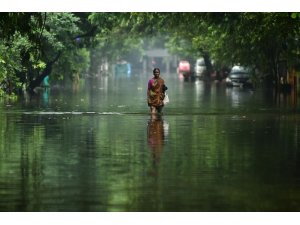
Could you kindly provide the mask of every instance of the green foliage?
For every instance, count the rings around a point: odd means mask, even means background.
[[[85,73],[89,64],[89,54],[86,49],[81,47],[79,43],[83,40],[77,37],[82,31],[80,30],[78,25],[80,21],[78,17],[71,13],[48,13],[44,32],[43,30],[42,37],[41,46],[43,50],[41,58],[44,62],[48,62],[54,59],[59,51],[63,53],[56,64],[53,66],[53,70],[52,79],[57,79],[59,80],[64,79],[65,76],[70,77],[74,71],[81,73]]]
[[[6,92],[9,96],[13,96],[17,90],[22,87],[22,83],[20,77],[18,77],[16,72],[21,72],[26,70],[22,64],[22,54],[30,49],[31,45],[27,37],[22,36],[17,32],[12,36],[11,35],[10,40],[4,40],[0,45],[0,52],[4,53],[6,54],[1,54],[0,59],[0,91],[0,95],[3,96]]]
[[[130,57],[138,58],[142,56],[145,49],[155,47],[167,47],[172,54],[176,54],[184,58],[197,58],[201,55],[208,55],[213,58],[217,65],[226,65],[230,66],[238,63],[256,68],[263,74],[271,73],[276,80],[278,63],[283,60],[287,61],[289,67],[299,67],[300,14],[296,12],[292,13],[211,13],[149,13],[145,12],[119,13],[54,13],[0,13],[0,50],[4,53],[0,57],[0,76],[1,92],[13,93],[22,87],[28,88],[32,82],[40,80],[47,73],[52,73],[52,79],[62,79],[76,71],[80,73],[85,73],[90,65],[91,61],[98,63],[105,61],[114,62],[119,59]],[[12,87],[8,89],[3,86],[8,80]],[[98,61],[94,56],[99,57]]]
[[[74,49],[71,54],[63,54],[53,69],[52,75],[52,79],[55,80],[64,80],[67,78],[71,78],[73,74],[74,73],[78,73],[82,75],[86,74],[88,70],[90,63],[90,54],[88,50],[84,48],[80,49]]]
[[[217,65],[226,65],[230,66],[239,63],[257,68],[263,74],[272,74],[276,80],[278,63],[282,60],[287,60],[290,66],[298,64],[299,52],[299,31],[300,33],[299,13],[132,13],[131,18],[136,23],[132,27],[131,32],[140,34],[143,29],[147,35],[152,32],[155,34],[163,33],[170,38],[166,46],[171,49],[170,51],[184,57],[191,54],[195,57],[208,53],[215,61]]]
[[[103,58],[107,58],[112,61],[122,58],[126,55],[130,54],[134,49],[140,51],[142,43],[139,37],[135,32],[131,32],[132,26],[131,28],[132,22],[131,17],[129,13],[92,13],[89,17],[91,23],[97,25],[99,29],[96,36],[97,46],[97,50],[100,51]],[[130,32],[130,35],[127,34]]]
[[[1,93],[16,93],[22,87],[27,88],[31,85],[33,89],[45,73],[51,73],[52,69],[56,75],[59,72],[60,76],[53,76],[52,79],[59,78],[62,74],[67,76],[71,73],[65,71],[75,71],[83,72],[87,70],[89,55],[85,47],[88,43],[83,36],[81,39],[80,35],[84,35],[88,26],[84,26],[81,24],[86,23],[88,15],[80,15],[80,18],[73,13],[0,13],[0,27],[3,28],[0,37],[2,41],[0,45],[1,51],[6,53],[1,55],[0,76],[0,83],[9,83],[10,88],[6,88],[7,84],[1,84]],[[37,82],[34,84],[31,82]]]
[[[45,58],[49,58],[49,56],[55,56],[58,51],[62,51],[74,47],[74,42],[75,36],[79,33],[79,29],[76,23],[80,20],[71,13],[47,13],[47,16],[45,25],[45,29],[43,30],[41,43],[43,50],[46,50],[43,55]]]

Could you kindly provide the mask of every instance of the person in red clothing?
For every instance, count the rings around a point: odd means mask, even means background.
[[[151,113],[154,114],[161,113],[164,105],[163,101],[165,97],[165,92],[167,89],[167,88],[164,81],[160,76],[160,69],[158,68],[154,68],[153,73],[154,77],[148,81],[147,98],[148,105],[150,108]]]

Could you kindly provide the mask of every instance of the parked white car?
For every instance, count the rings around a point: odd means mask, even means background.
[[[203,78],[207,70],[206,67],[205,63],[204,58],[200,58],[196,60],[194,71],[195,71],[195,76],[201,78]]]
[[[227,86],[241,86],[246,87],[244,86],[252,87],[251,74],[250,69],[242,66],[233,66],[227,78],[226,77],[226,82]]]

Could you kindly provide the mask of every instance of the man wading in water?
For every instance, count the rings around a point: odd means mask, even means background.
[[[154,114],[161,113],[164,105],[163,101],[165,97],[165,92],[168,88],[165,86],[164,81],[161,77],[160,79],[160,69],[158,68],[154,68],[153,73],[154,77],[148,81],[148,85],[147,96],[148,105],[150,108],[152,114]]]

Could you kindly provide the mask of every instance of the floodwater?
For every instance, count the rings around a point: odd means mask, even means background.
[[[0,104],[0,211],[66,212],[73,211],[111,212],[172,211],[220,212],[235,211],[300,211],[300,123],[299,106],[295,97],[283,96],[275,98],[271,91],[234,88],[227,88],[221,83],[204,83],[200,81],[183,81],[173,74],[162,75],[169,89],[170,103],[164,107],[163,116],[151,117],[146,102],[146,92],[147,80],[152,76],[117,77],[104,77],[97,80],[83,80],[80,86],[62,90],[43,91],[41,95],[31,99],[21,99],[17,102],[6,102],[2,100]]]

